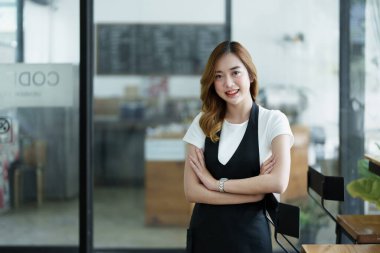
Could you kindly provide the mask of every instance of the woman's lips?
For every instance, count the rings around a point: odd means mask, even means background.
[[[236,95],[239,91],[239,89],[235,89],[237,90],[230,90],[225,92],[225,93],[228,97],[232,97]]]

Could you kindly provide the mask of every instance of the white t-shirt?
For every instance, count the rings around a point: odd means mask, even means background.
[[[291,146],[293,145],[294,139],[287,117],[280,110],[269,110],[258,105],[259,111],[258,122],[259,120],[258,129],[259,148],[260,158],[260,166],[271,154],[271,145],[272,141],[276,136],[284,134],[291,136]],[[219,144],[218,155],[218,160],[224,165],[226,164],[235,152],[241,141],[247,128],[248,121],[238,124],[234,124],[224,120],[222,127]],[[183,139],[184,141],[197,147],[203,149],[205,145],[205,135],[199,124],[199,120],[203,112],[200,112],[194,119]]]

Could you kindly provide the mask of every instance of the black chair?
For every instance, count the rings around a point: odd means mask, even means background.
[[[325,200],[338,201],[344,201],[344,178],[337,176],[326,176],[319,172],[314,169],[313,167],[309,166],[308,173],[308,181],[307,186],[308,193],[311,198],[318,203],[330,218],[335,222],[336,226],[336,243],[341,244],[342,234],[343,233],[353,242],[357,243],[357,241],[352,234],[345,229],[346,225],[345,224],[346,220],[344,215],[337,215],[337,217],[334,217],[329,210],[325,207],[324,202]],[[310,189],[317,193],[321,198],[319,203],[317,199],[311,194]]]
[[[279,203],[273,194],[267,194],[265,198],[265,202],[267,215],[267,220],[273,225],[274,229],[274,238],[277,243],[284,251],[289,253],[278,239],[278,233],[282,236],[295,251],[299,253],[299,250],[291,243],[287,237],[288,236],[299,238],[300,230],[300,211],[299,207],[294,206],[287,204]]]
[[[380,232],[378,225],[380,221],[380,215],[345,215],[339,214],[335,217],[324,207],[324,200],[344,201],[344,177],[325,176],[311,167],[309,165],[308,174],[308,195],[319,204],[317,200],[310,193],[310,189],[314,190],[321,197],[321,201],[320,205],[336,224],[336,244],[342,244],[342,234],[345,234],[347,238],[356,244],[379,244],[380,240],[378,236]]]
[[[326,176],[319,172],[314,169],[313,167],[309,166],[307,176],[307,187],[308,195],[317,203],[321,206],[323,210],[327,213],[330,218],[337,222],[336,218],[331,213],[325,206],[325,200],[340,201],[344,201],[344,178],[337,176]],[[310,189],[317,193],[321,197],[320,202],[311,194]]]

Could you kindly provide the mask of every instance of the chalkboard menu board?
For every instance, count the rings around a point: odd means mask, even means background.
[[[158,24],[153,25],[141,24],[98,24],[96,36],[97,38],[97,73],[100,75],[122,75],[127,74],[144,75],[159,74],[182,75],[192,75],[202,73],[204,67],[213,48],[222,41],[225,40],[225,29],[224,25],[180,25]]]

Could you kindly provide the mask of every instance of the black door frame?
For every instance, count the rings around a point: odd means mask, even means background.
[[[94,64],[93,59],[94,49],[93,28],[94,24],[93,13],[93,0],[81,0],[80,3],[80,106],[79,121],[80,153],[79,166],[80,170],[79,177],[80,182],[79,215],[79,251],[82,253],[93,253],[93,165],[93,154],[92,149],[93,145],[93,120],[92,116],[93,112],[92,108],[93,104],[93,74]]]

